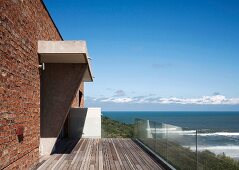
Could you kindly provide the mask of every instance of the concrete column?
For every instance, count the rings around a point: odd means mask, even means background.
[[[71,108],[69,118],[69,134],[70,138],[75,138],[79,139],[80,137],[87,138],[101,138],[101,108]]]
[[[83,131],[82,137],[85,138],[101,138],[101,108],[88,108],[86,117],[84,126]]]

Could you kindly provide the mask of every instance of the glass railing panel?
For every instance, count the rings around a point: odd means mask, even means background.
[[[196,130],[191,130],[182,128],[178,126],[168,125],[170,124],[159,123],[154,121],[137,119],[136,121],[135,130],[136,138],[138,139],[151,149],[162,158],[177,169],[196,169],[197,165],[197,156],[196,152],[197,148],[196,147],[197,141],[196,134]]]
[[[135,133],[136,133],[135,137],[145,144],[147,146],[153,150],[155,150],[155,144],[156,146],[155,137],[155,122],[148,120],[136,119],[135,122]]]
[[[166,124],[160,123],[155,123],[156,134],[155,135],[156,141],[155,152],[161,157],[166,160],[167,160],[167,133]]]
[[[148,144],[155,152],[156,148],[156,122],[152,121],[149,121],[148,119],[148,128],[147,126],[148,130],[147,129],[148,133]]]
[[[135,123],[135,127],[136,131],[135,129],[136,132],[135,137],[144,143],[147,142],[146,130],[147,126],[146,122],[147,122],[146,120],[136,119]]]
[[[136,124],[135,129],[135,138],[139,139],[143,143],[147,146],[162,158],[168,163],[177,169],[190,169],[205,170],[210,169],[214,170],[235,169],[239,169],[239,162],[227,156],[228,153],[218,153],[212,150],[212,146],[223,146],[229,148],[233,145],[236,149],[239,144],[238,138],[234,137],[227,137],[229,136],[207,133],[198,131],[171,125],[148,120],[143,120],[139,119]],[[237,150],[233,150],[230,152],[238,152]],[[232,143],[229,147],[228,143]]]
[[[194,130],[183,129],[182,127],[175,126],[167,124],[166,126],[167,128],[167,161],[177,169],[196,169],[197,165],[196,148],[196,131]]]

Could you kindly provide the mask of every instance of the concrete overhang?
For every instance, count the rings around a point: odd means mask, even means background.
[[[88,82],[89,82],[93,81],[93,77],[91,69],[90,59],[88,55],[86,42],[84,41],[38,41],[38,54],[40,59],[40,63],[78,63],[87,64],[87,69],[84,74],[83,81]]]

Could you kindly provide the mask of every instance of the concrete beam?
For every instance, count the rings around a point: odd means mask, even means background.
[[[88,54],[87,49],[86,41],[38,41],[38,53],[41,54]]]

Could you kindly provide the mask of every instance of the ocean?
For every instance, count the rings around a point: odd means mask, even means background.
[[[239,160],[239,112],[228,112],[224,111],[216,112],[195,112],[191,112],[187,111],[183,112],[167,111],[165,112],[161,111],[157,112],[143,111],[103,111],[101,115],[109,117],[112,119],[129,124],[133,124],[135,122],[135,118],[139,118],[143,119],[156,121],[161,123],[165,123],[190,129],[195,130],[199,130],[202,132],[198,134],[198,150],[209,150],[217,154],[224,154],[231,157],[231,158]]]

